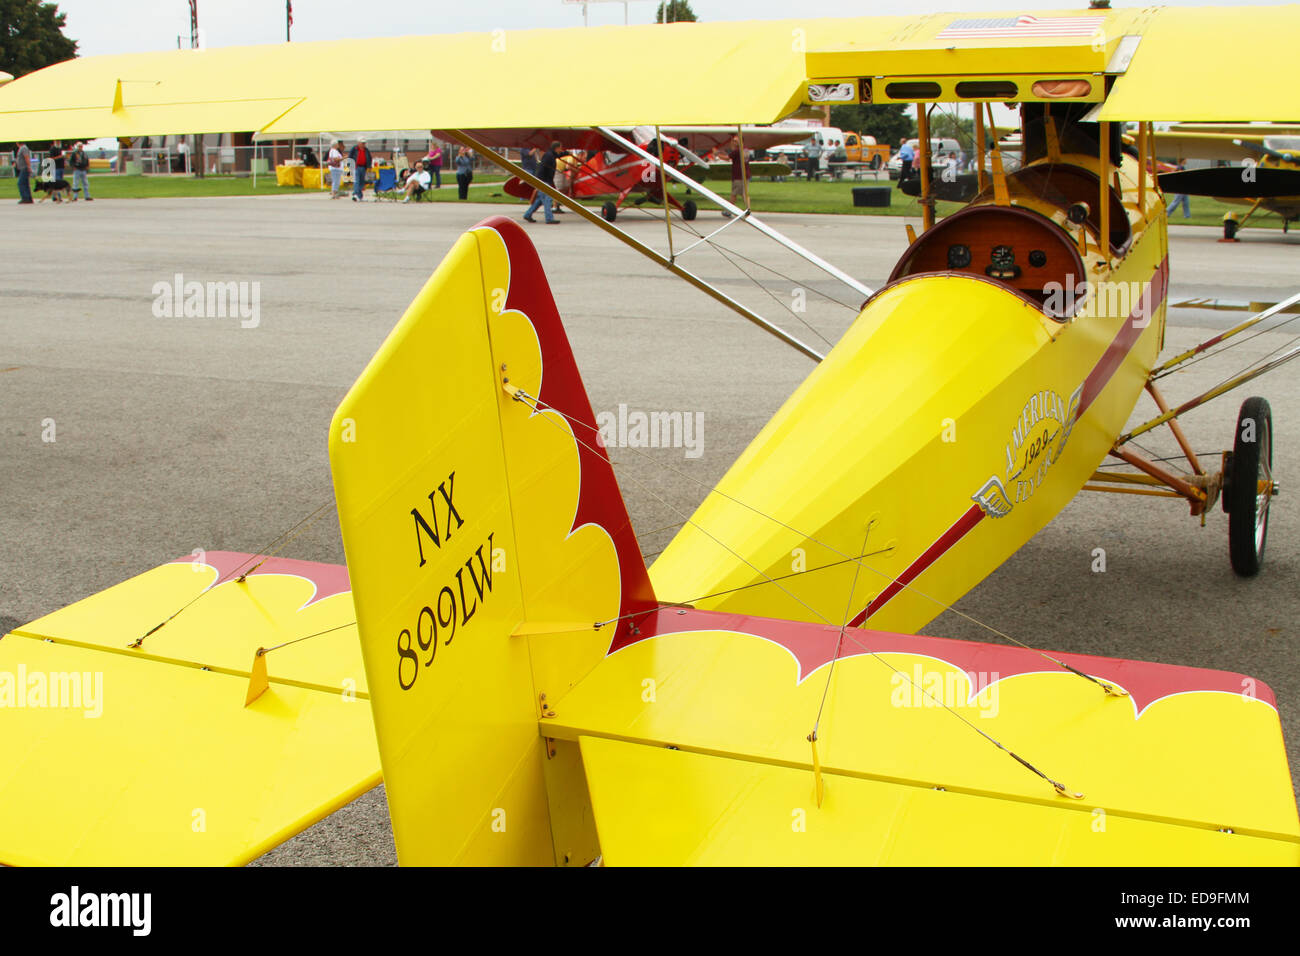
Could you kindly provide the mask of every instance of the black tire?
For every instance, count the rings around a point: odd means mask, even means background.
[[[880,155],[874,155],[870,162],[870,169],[873,171],[878,171],[881,167],[882,163],[882,159]]]
[[[1268,402],[1260,397],[1250,397],[1242,404],[1237,423],[1232,456],[1227,465],[1223,493],[1223,509],[1229,513],[1229,540],[1231,565],[1238,576],[1247,577],[1257,574],[1263,562],[1272,492],[1272,461],[1273,457],[1271,411]]]
[[[1224,219],[1223,224],[1224,240],[1234,240],[1239,227],[1238,221],[1231,219]]]
[[[602,204],[601,211],[602,217],[607,221],[614,222],[617,215],[617,207],[615,203],[611,201],[607,201]]]
[[[682,218],[687,221],[692,221],[696,218],[698,210],[697,204],[692,200],[686,200],[683,205],[682,212]]]

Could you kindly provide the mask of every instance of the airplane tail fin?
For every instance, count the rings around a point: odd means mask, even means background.
[[[577,754],[559,758],[538,728],[549,707],[589,671],[656,598],[536,251],[516,223],[494,216],[463,236],[443,261],[337,409],[328,440],[332,473],[397,851],[402,864],[548,864],[568,854],[575,863],[594,852],[594,832],[579,800],[548,801],[548,791],[586,796]]]

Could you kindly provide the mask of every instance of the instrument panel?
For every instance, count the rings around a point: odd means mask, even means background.
[[[916,240],[897,265],[891,280],[924,273],[955,272],[981,276],[1006,285],[1042,306],[1052,283],[1072,288],[1084,279],[1084,267],[1071,237],[1048,219],[1031,212],[1013,207],[973,206],[953,214]]]

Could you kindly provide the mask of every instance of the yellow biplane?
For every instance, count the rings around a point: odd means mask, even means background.
[[[1284,233],[1288,231],[1290,222],[1300,219],[1300,128],[1281,124],[1199,124],[1176,124],[1167,131],[1157,135],[1157,147],[1162,155],[1183,159],[1234,160],[1235,165],[1165,172],[1159,178],[1161,188],[1170,193],[1211,196],[1221,201],[1249,205],[1249,209],[1239,219],[1234,212],[1226,214],[1223,221],[1224,239],[1235,242],[1238,229],[1259,210],[1282,217]]]
[[[1268,51],[1215,72],[1209,50],[1246,37],[1281,54],[1300,7],[1075,10],[983,17],[964,14],[404,38],[82,59],[22,78],[0,93],[0,139],[254,128],[270,132],[432,126],[478,148],[490,131],[639,125],[773,122],[812,102],[916,102],[924,142],[932,103],[961,102],[1021,104],[1024,165],[1008,174],[995,149],[968,206],[936,223],[927,167],[921,164],[923,223],[878,291],[822,264],[868,298],[853,326],[825,357],[704,282],[671,253],[643,252],[820,362],[647,570],[537,254],[516,222],[492,217],[465,235],[447,255],[338,408],[327,438],[347,569],[258,554],[201,554],[163,566],[17,629],[0,641],[0,667],[34,676],[100,671],[127,700],[89,727],[78,712],[34,705],[0,710],[0,861],[11,863],[207,863],[247,861],[383,779],[402,863],[1298,864],[1300,828],[1274,696],[1241,674],[914,635],[1038,532],[1081,488],[1175,495],[1201,516],[1220,499],[1231,509],[1231,561],[1242,575],[1259,569],[1273,490],[1268,404],[1248,398],[1222,467],[1206,468],[1183,438],[1176,416],[1277,364],[1277,358],[1170,410],[1155,379],[1228,337],[1160,364],[1169,269],[1164,202],[1151,173],[1153,119],[1279,119],[1290,103],[1259,96]],[[377,63],[479,66],[474,95],[434,105],[305,82],[342,56],[357,71]],[[1188,454],[1183,475],[1133,450],[1131,436],[1167,423]],[[604,78],[659,75],[661,83],[572,84],[535,64],[573,58]],[[1144,389],[1161,414],[1121,434]],[[771,235],[758,217],[693,183],[701,194]],[[657,70],[668,54],[707,65],[686,75]],[[575,208],[589,222],[639,246],[592,210]],[[1143,123],[1127,152],[1115,122]],[[1099,471],[1108,455],[1136,470]],[[494,156],[535,189],[551,188]],[[176,835],[201,810],[204,828]],[[624,138],[627,154],[656,158]]]

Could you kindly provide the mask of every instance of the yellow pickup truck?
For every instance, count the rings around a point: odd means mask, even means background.
[[[844,131],[844,147],[846,162],[859,162],[867,164],[873,171],[879,169],[890,160],[892,153],[889,144],[877,144],[874,137],[853,132]]]

